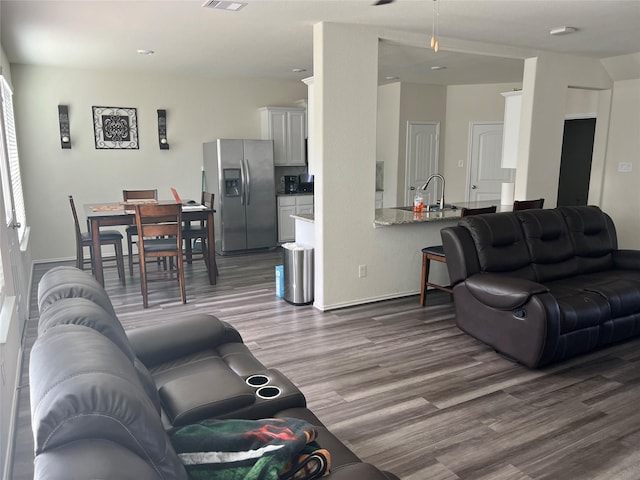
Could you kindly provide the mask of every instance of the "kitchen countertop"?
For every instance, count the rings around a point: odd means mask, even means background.
[[[277,192],[276,195],[277,197],[284,196],[288,197],[289,196],[301,196],[314,195],[314,193],[312,192],[301,192],[293,193]]]
[[[500,199],[494,200],[471,202],[452,202],[458,209],[441,211],[416,213],[411,211],[407,211],[394,208],[384,208],[375,210],[374,226],[377,227],[397,225],[421,223],[448,220],[453,220],[461,218],[461,208],[481,208],[496,205],[498,212],[504,212],[513,210],[511,205],[500,205]],[[292,218],[309,222],[314,222],[314,214],[296,214],[291,216]]]
[[[420,213],[392,208],[375,209],[375,214],[374,227],[406,224],[421,223],[448,220],[453,220],[461,218],[461,208],[481,208],[496,205],[498,212],[511,211],[512,205],[500,205],[500,199],[494,200],[471,202],[452,202],[458,208],[441,211],[424,212]]]

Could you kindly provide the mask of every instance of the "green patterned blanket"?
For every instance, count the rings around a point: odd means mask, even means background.
[[[196,480],[313,480],[328,474],[330,469],[330,454],[315,443],[316,432],[313,426],[301,420],[290,418],[275,418],[262,420],[206,420],[196,424],[176,428],[169,433],[172,445],[179,455],[191,477]]]

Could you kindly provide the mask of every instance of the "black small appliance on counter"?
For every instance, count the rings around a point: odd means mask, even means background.
[[[298,181],[297,188],[298,193],[314,193],[314,175],[308,174],[300,174],[298,177]]]
[[[288,176],[284,176],[284,188],[285,186],[284,193],[287,194],[293,194],[298,192],[298,177],[294,175],[286,175]]]

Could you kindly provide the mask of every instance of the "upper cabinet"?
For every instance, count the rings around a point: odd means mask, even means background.
[[[501,166],[504,168],[517,168],[519,139],[520,117],[522,101],[522,90],[502,93],[505,98],[505,108],[503,134],[503,142]]]
[[[306,126],[305,109],[293,107],[261,107],[262,139],[270,139],[274,141],[274,164],[277,166],[306,166]]]

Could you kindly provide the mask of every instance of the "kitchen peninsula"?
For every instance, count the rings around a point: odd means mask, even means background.
[[[511,211],[513,206],[500,206],[500,199],[491,201],[467,202],[453,202],[456,208],[437,211],[417,213],[399,208],[389,208],[375,209],[370,236],[370,240],[376,252],[387,252],[383,255],[375,255],[375,261],[358,261],[367,266],[364,275],[354,271],[354,282],[362,282],[368,285],[367,295],[358,299],[358,304],[418,294],[420,290],[420,283],[422,256],[421,249],[427,246],[442,244],[440,230],[445,227],[456,225],[461,217],[462,208],[478,208],[496,205],[499,211]],[[295,243],[315,248],[318,246],[316,241],[322,233],[323,225],[316,225],[314,214],[291,215],[295,222]],[[446,265],[438,263],[432,266],[430,277],[432,282],[445,285],[449,282]],[[315,286],[322,283],[324,275],[322,257],[315,255]],[[359,220],[353,211],[344,210],[344,222]],[[401,271],[403,273],[392,282],[388,282],[389,272]],[[345,270],[344,275],[351,275],[351,271]],[[337,304],[330,308],[338,308],[343,305]],[[359,255],[357,251],[353,249],[353,255]]]
[[[454,208],[448,208],[444,210],[414,212],[408,207],[385,208],[375,209],[375,214],[373,225],[376,228],[381,227],[432,222],[449,221],[453,221],[461,218],[461,213],[463,208],[482,208],[497,205],[497,212],[512,211],[512,205],[500,205],[500,200],[495,200],[468,202],[454,202]],[[295,242],[303,244],[313,246],[314,244],[313,232],[314,214],[296,214],[291,216],[295,221]]]
[[[497,205],[497,212],[513,210],[511,205],[500,205],[500,200],[495,200],[468,202],[456,202],[452,205],[456,207],[442,210],[428,211],[426,209],[422,212],[413,212],[410,207],[383,208],[375,210],[374,226],[379,227],[397,225],[440,221],[445,220],[455,220],[461,218],[461,212],[463,208],[482,208]]]

